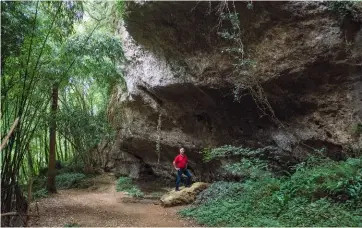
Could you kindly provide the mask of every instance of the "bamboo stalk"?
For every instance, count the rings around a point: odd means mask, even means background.
[[[30,205],[32,201],[32,191],[33,179],[32,174],[31,172],[29,180],[28,195],[28,205],[29,205],[27,209],[27,216],[26,223],[26,227],[28,227],[29,220],[30,214],[29,216],[30,209]]]
[[[19,116],[14,122],[8,134],[3,141],[1,145],[0,150],[2,150],[5,146],[7,143],[7,142],[12,134],[15,128],[18,124],[19,120]]]

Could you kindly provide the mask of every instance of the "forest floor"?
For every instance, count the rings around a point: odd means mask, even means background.
[[[108,175],[103,175],[92,179],[93,184],[90,188],[84,189],[79,189],[59,190],[57,194],[33,202],[32,209],[32,213],[35,214],[38,207],[39,217],[32,217],[29,224],[30,226],[65,227],[63,226],[98,227],[130,226],[169,227],[184,227],[197,226],[194,222],[182,218],[176,213],[181,207],[164,208],[159,203],[159,196],[160,192],[154,192],[146,195],[145,199],[136,199],[129,196],[123,192],[116,192],[115,183],[115,177]]]

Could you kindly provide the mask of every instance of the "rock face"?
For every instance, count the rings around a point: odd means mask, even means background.
[[[195,182],[197,183],[192,184],[192,186],[188,188],[182,188],[178,191],[172,190],[171,192],[167,193],[161,197],[161,202],[164,207],[168,207],[173,206],[187,204],[193,203],[196,199],[197,194],[199,193],[208,187],[208,183],[199,182]]]
[[[324,2],[254,2],[252,10],[243,2],[228,3],[210,2],[127,2],[126,18],[119,23],[118,33],[123,42],[127,64],[124,69],[127,89],[115,88],[109,107],[109,118],[118,130],[117,137],[110,151],[113,168],[116,173],[136,177],[152,174],[173,178],[172,160],[177,155],[179,146],[185,147],[190,160],[190,167],[195,179],[204,179],[214,175],[214,166],[202,164],[201,149],[229,144],[256,148],[271,145],[278,147],[277,154],[296,160],[317,149],[325,147],[327,156],[336,159],[343,158],[346,153],[355,153],[362,145],[361,136],[353,132],[353,127],[362,121],[362,49],[361,8],[357,8],[355,15],[346,17],[342,20],[339,15],[330,11]],[[237,11],[240,16],[241,37],[245,53],[244,58],[254,62],[254,66],[236,70],[234,59],[223,50],[234,47],[232,43],[221,38],[218,32],[230,27],[230,23],[224,22],[218,12]],[[246,89],[252,84],[263,91],[263,101],[258,100],[258,91]]]

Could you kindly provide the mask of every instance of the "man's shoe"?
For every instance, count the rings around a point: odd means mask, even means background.
[[[179,191],[180,190],[176,188],[175,191]]]

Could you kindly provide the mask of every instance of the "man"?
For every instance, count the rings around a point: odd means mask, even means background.
[[[177,171],[176,187],[176,191],[179,191],[179,186],[182,176],[183,172],[187,177],[186,187],[190,187],[191,181],[191,175],[188,169],[187,170],[188,159],[186,155],[185,154],[185,150],[184,148],[180,148],[180,154],[176,156],[173,162],[173,164],[174,166]]]

